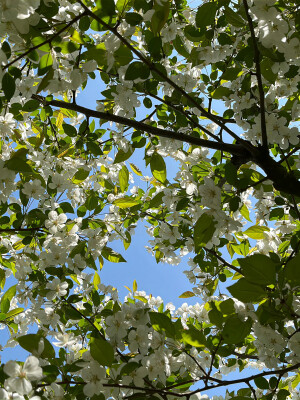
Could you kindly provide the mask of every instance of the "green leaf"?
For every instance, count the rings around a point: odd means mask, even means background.
[[[240,212],[243,217],[249,221],[252,222],[250,218],[250,215],[249,210],[245,204],[244,203],[240,209]]]
[[[264,290],[261,286],[253,284],[244,278],[241,278],[234,284],[228,287],[228,290],[232,296],[245,303],[247,303],[251,302],[256,303],[266,297],[266,294]]]
[[[293,286],[297,286],[300,285],[300,275],[299,271],[300,261],[300,254],[298,254],[298,255],[291,259],[286,265],[283,271],[283,274],[286,280],[292,283]]]
[[[129,163],[131,168],[135,174],[139,176],[143,176],[142,172],[140,170],[135,164],[131,163]]]
[[[71,137],[76,137],[78,133],[77,134],[77,130],[74,126],[67,124],[63,123],[65,124],[62,124],[62,127],[66,135],[67,135]]]
[[[170,318],[166,315],[161,313],[155,312],[149,312],[150,319],[153,329],[160,332],[165,330],[167,337],[171,337],[174,338],[175,334],[175,329],[173,324]]]
[[[180,295],[179,298],[188,298],[193,297],[196,295],[192,292],[190,291],[186,291]]]
[[[39,108],[40,104],[40,102],[36,100],[30,100],[26,102],[22,108],[22,111],[27,112],[31,112]]]
[[[110,343],[105,340],[106,339],[92,337],[90,343],[90,351],[91,355],[100,365],[107,366],[111,366],[114,360],[114,350]]]
[[[132,61],[133,57],[131,52],[129,48],[128,48],[124,45],[121,44],[118,49],[114,52],[114,58],[116,62],[119,66],[123,66],[127,65]]]
[[[273,84],[275,83],[277,76],[278,75],[274,73],[272,69],[274,62],[272,61],[268,58],[265,58],[260,62],[261,72],[264,78],[269,82]]]
[[[33,171],[31,167],[24,159],[16,157],[14,157],[9,160],[5,162],[5,167],[9,169],[18,173],[34,172]]]
[[[0,269],[0,288],[3,290],[6,280],[6,276],[5,271],[4,269]],[[1,264],[3,263],[1,262],[0,262]]]
[[[208,312],[208,315],[210,322],[220,328],[221,328],[224,321],[223,314],[219,311],[214,303],[212,303],[211,305],[213,309]]]
[[[102,250],[101,253],[102,256],[107,260],[111,262],[117,263],[122,262],[126,262],[126,261],[122,256],[122,255],[116,252],[110,248],[105,246]]]
[[[96,3],[97,10],[97,15],[101,16],[99,17],[108,16],[113,16],[116,12],[115,8],[115,4],[114,0],[97,0]],[[99,10],[100,12],[99,14],[98,12]]]
[[[269,231],[269,228],[264,226],[262,226],[254,225],[246,230],[245,232],[244,230],[244,234],[248,236],[249,238],[258,240],[263,239],[265,238],[264,233],[265,231]]]
[[[150,165],[151,171],[155,179],[162,183],[165,183],[166,179],[166,165],[164,160],[162,156],[157,153],[153,153],[150,160]]]
[[[184,342],[192,346],[197,347],[204,347],[206,343],[206,340],[204,334],[191,325],[190,325],[188,330],[182,330],[181,333],[181,337]]]
[[[221,75],[222,80],[232,81],[236,79],[239,75],[242,70],[240,69],[242,68],[227,68],[223,74],[222,73],[222,77]]]
[[[118,206],[119,208],[124,209],[132,207],[138,205],[139,203],[138,201],[134,199],[129,196],[125,196],[125,197],[118,199],[117,199],[112,203]]]
[[[227,18],[228,23],[236,27],[242,27],[245,25],[245,21],[241,18],[239,14],[238,14],[230,8],[229,7],[225,7],[225,11],[224,13],[226,20]]]
[[[213,99],[218,99],[222,100],[224,97],[227,98],[232,94],[232,90],[227,87],[221,86],[220,86],[210,94]]]
[[[235,165],[230,162],[227,162],[225,166],[225,177],[228,183],[234,185],[236,184],[237,180],[237,169]]]
[[[127,23],[133,26],[135,26],[139,24],[139,23],[143,21],[143,17],[139,14],[134,12],[129,12],[125,14],[125,19]]]
[[[149,77],[150,73],[148,66],[143,63],[138,61],[135,61],[130,64],[129,65],[126,71],[125,76],[125,80],[127,80],[131,81],[140,78],[145,80]]]
[[[37,94],[46,89],[50,81],[53,79],[54,75],[54,69],[52,68],[50,68],[46,75],[43,78],[38,86],[37,93]]]
[[[201,248],[202,247],[206,245],[211,239],[212,238],[215,231],[215,227],[216,223],[213,217],[207,214],[202,214],[197,221],[194,228],[194,236],[195,252],[198,253]]]
[[[17,285],[13,285],[15,286],[10,287],[3,295],[1,298],[0,307],[1,312],[3,313],[7,313],[9,310],[10,306],[10,302],[15,295],[16,293],[16,289]]]
[[[154,0],[154,9],[155,11],[151,19],[151,27],[152,31],[155,36],[159,34],[162,29],[167,21],[169,16],[170,4],[169,0]]]
[[[2,88],[5,96],[8,101],[12,98],[15,92],[16,87],[15,83],[15,79],[8,73],[5,73],[3,76],[2,81]]]
[[[221,334],[225,343],[230,344],[237,344],[241,342],[250,334],[252,326],[252,321],[249,317],[245,322],[241,320],[238,315],[231,315],[226,321],[223,329]]]
[[[126,191],[127,191],[129,184],[129,172],[126,166],[123,166],[121,170],[119,172],[119,180],[120,188],[122,193]]]
[[[117,0],[116,5],[117,10],[121,13],[122,12],[123,12],[131,5],[129,0]]]
[[[186,27],[185,25],[184,31],[185,37],[189,40],[193,42],[199,42],[203,36],[203,31],[200,30],[195,27],[196,26],[191,25],[187,25]]]
[[[277,393],[277,399],[280,400],[286,400],[287,397],[290,396],[290,392],[288,390],[284,389],[280,389]]]
[[[264,390],[265,389],[269,389],[269,382],[263,377],[258,377],[254,379],[254,382],[256,386],[260,389]]]
[[[91,194],[87,196],[85,203],[86,208],[90,211],[95,209],[97,207],[98,203],[98,197],[95,192],[92,192]]]
[[[149,203],[149,208],[158,208],[162,203],[162,199],[164,195],[164,193],[165,192],[161,191],[152,198]]]
[[[53,63],[53,61],[51,53],[49,52],[41,57],[38,68],[38,74],[41,75],[42,75],[47,72],[52,65]]]
[[[6,319],[13,317],[23,312],[24,310],[24,308],[18,308],[20,307],[16,308],[15,308],[10,311],[6,314]]]
[[[124,150],[119,150],[115,158],[114,163],[115,164],[125,161],[129,158],[130,158],[133,153],[134,149],[128,148],[130,149],[126,152],[122,151]]]
[[[245,278],[250,282],[257,284],[263,285],[276,284],[276,264],[272,260],[272,259],[265,255],[259,254],[255,254],[248,257],[237,259],[241,267],[242,272]]]
[[[107,51],[105,47],[104,43],[101,43],[97,45],[88,49],[87,51],[82,53],[82,58],[88,60],[95,60],[100,68],[107,64]]]
[[[21,336],[16,339],[22,348],[31,353],[37,352],[39,349],[41,339],[43,342],[41,349],[43,349],[41,353],[41,357],[46,358],[55,358],[55,351],[53,347],[49,341],[44,337],[40,334],[36,334],[29,334],[22,336]]]
[[[88,177],[90,172],[87,170],[83,169],[79,169],[74,175],[72,179],[72,181],[74,184],[78,184],[82,182]]]
[[[206,26],[213,25],[215,21],[215,19],[217,8],[217,2],[207,2],[209,3],[205,3],[198,8],[196,15],[196,24],[197,28],[205,28]]]

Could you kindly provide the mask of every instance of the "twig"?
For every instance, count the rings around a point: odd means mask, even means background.
[[[265,106],[264,93],[260,65],[260,53],[257,44],[254,29],[253,23],[249,13],[249,8],[247,2],[247,0],[243,0],[243,2],[246,14],[253,43],[254,55],[254,60],[256,68],[256,74],[258,86],[259,94],[260,111],[261,117],[261,127],[262,141],[262,145],[265,151],[268,152],[268,143],[266,126],[265,113]]]
[[[81,14],[77,16],[61,29],[49,38],[42,42],[32,47],[10,62],[2,67],[2,71],[6,69],[16,62],[24,57],[31,52],[41,47],[46,44],[51,42],[54,38],[58,36],[81,18],[86,15],[88,15],[86,11]]]
[[[78,1],[86,12],[90,16],[101,24],[108,30],[112,32],[117,38],[139,58],[149,69],[153,71],[176,90],[187,99],[205,116],[209,119],[214,122],[221,127],[230,135],[234,138],[246,149],[250,151],[251,147],[249,143],[237,135],[223,123],[218,120],[213,114],[211,114],[196,101],[193,97],[186,93],[184,89],[179,86],[174,82],[150,61],[132,45],[118,32],[116,28],[112,27],[95,14],[80,0]]]
[[[243,275],[241,269],[237,267],[236,267],[229,263],[215,251],[211,249],[209,249],[205,247],[203,247],[204,250],[213,255],[226,266],[231,269],[240,274]]]
[[[34,231],[40,230],[45,228],[43,227],[33,227],[31,228],[6,228],[0,229],[0,233],[5,232],[14,234],[15,233],[21,231],[19,232]]]

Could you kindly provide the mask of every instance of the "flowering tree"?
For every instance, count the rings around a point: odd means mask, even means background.
[[[300,7],[297,0],[218,0],[195,3],[187,0],[1,0],[1,16],[0,169],[0,245],[1,327],[10,331],[10,337],[3,350],[20,345],[29,355],[25,362],[9,361],[0,367],[0,399],[134,399],[193,400],[214,395],[214,388],[226,387],[226,399],[298,399],[300,356],[300,273],[299,154],[300,146],[297,125],[300,115]],[[123,262],[136,225],[141,220],[146,221],[151,238],[148,249],[158,261],[177,265],[183,256],[190,254],[189,270],[185,272],[194,288],[180,297],[199,296],[199,303],[189,307],[186,303],[178,309],[138,290],[135,282],[124,302],[120,302],[115,288],[101,284],[99,271],[106,261]],[[83,91],[89,79],[106,86],[94,108],[85,108],[77,98],[78,89]],[[137,148],[144,149],[145,171],[152,170],[150,179],[133,163],[131,156]],[[175,159],[178,169],[174,180],[167,175],[168,158]],[[115,240],[124,241],[124,255],[113,251]],[[142,121],[137,116],[137,109],[142,106],[148,113]],[[229,373],[246,370],[241,378]]]

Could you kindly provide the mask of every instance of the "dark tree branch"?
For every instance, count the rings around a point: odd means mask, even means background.
[[[261,123],[262,145],[265,151],[268,152],[268,143],[266,126],[265,113],[265,107],[264,92],[263,88],[261,71],[260,66],[260,53],[257,44],[254,29],[253,23],[249,13],[249,8],[247,2],[247,0],[243,0],[243,2],[248,22],[254,49],[254,59],[256,70],[256,74],[258,86],[259,94],[260,111]]]
[[[6,228],[0,229],[0,233],[9,233],[14,234],[18,232],[24,232],[37,231],[45,228],[43,227],[34,227],[30,228]]]
[[[106,112],[97,111],[86,108],[73,103],[68,103],[63,101],[57,100],[46,101],[44,97],[39,95],[33,95],[32,98],[39,100],[42,104],[71,110],[79,112],[89,117],[93,117],[129,126],[138,130],[140,130],[156,136],[182,141],[199,146],[217,150],[223,150],[233,155],[237,155],[243,157],[249,156],[248,152],[244,148],[241,144],[233,144],[216,142],[185,134],[182,134],[174,131],[161,129],[141,122],[129,119],[125,117],[119,116]]]
[[[215,251],[211,249],[209,249],[205,247],[203,247],[204,250],[209,253],[216,257],[221,263],[229,268],[242,275],[243,275],[241,269],[237,267],[236,267],[229,263]]]
[[[266,174],[268,179],[272,180],[276,190],[295,195],[300,197],[300,183],[297,178],[279,163],[274,160],[269,154],[266,154],[262,147],[254,147],[251,143],[247,142],[247,150],[242,143],[232,144],[207,140],[169,130],[162,129],[137,121],[105,112],[95,111],[75,104],[57,100],[46,101],[45,97],[38,95],[32,95],[32,98],[39,100],[42,104],[71,110],[79,112],[89,117],[93,117],[125,125],[141,131],[149,133],[149,134],[189,143],[198,146],[216,150],[224,151],[234,156],[231,162],[238,161],[238,165],[251,161],[258,165]]]

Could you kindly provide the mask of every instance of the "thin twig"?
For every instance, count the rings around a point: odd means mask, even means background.
[[[211,114],[196,101],[193,97],[186,93],[184,89],[179,86],[171,79],[159,69],[140,52],[123,37],[118,31],[115,27],[112,27],[95,14],[80,0],[78,1],[84,9],[88,15],[101,24],[108,30],[112,32],[117,38],[139,58],[149,69],[153,71],[162,78],[177,91],[187,99],[206,117],[221,127],[230,135],[235,139],[246,149],[250,151],[251,147],[249,143],[237,135],[223,123],[218,120],[213,114]]]
[[[56,37],[66,30],[73,24],[83,17],[83,16],[88,15],[86,11],[81,14],[80,14],[73,19],[66,25],[61,29],[49,38],[42,42],[30,48],[19,56],[7,64],[3,66],[2,65],[2,70],[6,69],[16,62],[24,57],[31,52],[39,48],[48,43],[49,43]]]
[[[253,44],[254,54],[254,59],[256,70],[256,74],[258,86],[259,94],[260,111],[261,117],[261,123],[262,145],[266,153],[268,150],[268,143],[266,126],[265,113],[265,105],[264,92],[263,88],[261,71],[260,64],[260,53],[257,44],[257,40],[255,36],[254,28],[252,20],[249,13],[249,8],[247,2],[247,0],[243,0],[243,2],[248,22],[252,40]]]
[[[229,263],[215,251],[211,249],[209,249],[205,247],[203,247],[204,250],[213,255],[226,266],[231,269],[240,274],[243,275],[241,269],[237,267],[236,267]]]

